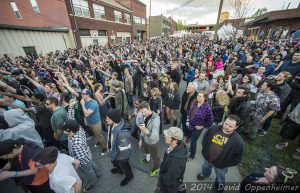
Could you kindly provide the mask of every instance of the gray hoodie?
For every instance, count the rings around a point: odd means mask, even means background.
[[[24,111],[20,109],[15,109],[7,111],[3,113],[5,120],[9,126],[9,128],[5,129],[0,129],[0,141],[3,141],[7,139],[13,139],[15,140],[19,138],[23,138],[28,141],[34,142],[35,143],[39,146],[43,148],[44,146],[42,142],[42,140],[35,127],[34,121],[24,113]]]
[[[160,121],[160,119],[159,115],[153,112],[152,113],[151,117],[147,125],[145,127],[151,132],[147,135],[145,135],[143,134],[145,133],[141,132],[141,138],[143,138],[145,143],[152,145],[157,143],[159,140]]]

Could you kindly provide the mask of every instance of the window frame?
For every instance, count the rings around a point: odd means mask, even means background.
[[[34,13],[37,14],[41,13],[40,12],[38,5],[36,1],[37,0],[30,0],[31,5]]]
[[[122,12],[115,10],[114,11],[115,22],[117,23],[122,23]],[[120,17],[118,17],[115,16],[117,15]],[[118,20],[117,22],[117,17],[118,19]]]
[[[93,5],[94,17],[100,19],[106,19],[105,10],[104,6],[96,4],[93,3]],[[98,13],[97,16],[99,13],[100,17],[96,17],[96,13]]]
[[[19,10],[15,1],[11,1],[10,4],[15,14],[17,19],[20,20],[22,20],[23,19],[21,14]]]
[[[124,13],[124,19],[125,23],[130,24],[131,24],[131,18],[130,14],[126,13]]]
[[[73,0],[72,2],[74,11],[74,15],[78,16],[89,17],[90,17],[90,12],[88,4],[88,1],[86,0]],[[87,5],[82,5],[83,3]],[[80,9],[80,14],[78,14],[79,12]],[[77,9],[76,11],[74,10]]]

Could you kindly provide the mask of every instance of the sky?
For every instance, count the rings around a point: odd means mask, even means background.
[[[217,20],[217,17],[220,0],[195,0],[190,3],[182,8],[170,14],[165,14],[165,12],[174,8],[178,7],[185,2],[189,1],[187,0],[139,0],[147,5],[147,16],[149,16],[150,10],[150,1],[151,1],[151,16],[159,15],[163,14],[165,16],[169,16],[173,17],[175,21],[181,20],[188,24],[215,24]],[[250,8],[249,15],[251,15],[259,8],[267,7],[268,11],[280,10],[285,6],[285,10],[290,2],[289,9],[297,7],[300,2],[300,0],[251,0],[251,4]],[[232,13],[232,7],[230,2],[235,0],[224,0],[222,11],[228,11]]]

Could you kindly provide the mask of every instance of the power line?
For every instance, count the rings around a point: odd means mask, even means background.
[[[190,3],[194,1],[195,0],[187,0],[187,1],[183,3],[177,7],[174,8],[165,12],[164,14],[169,14],[178,10],[182,8]]]

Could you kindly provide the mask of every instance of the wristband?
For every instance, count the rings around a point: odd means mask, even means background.
[[[19,175],[19,171],[16,171],[15,176],[16,177],[20,176]]]

